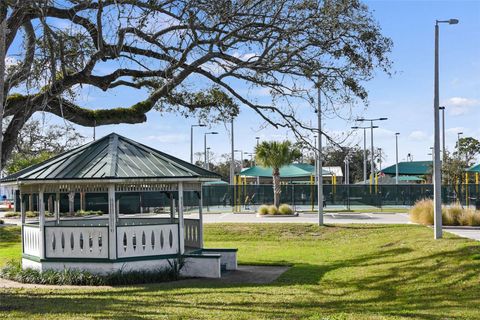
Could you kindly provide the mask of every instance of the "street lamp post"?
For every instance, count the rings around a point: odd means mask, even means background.
[[[373,140],[374,142],[373,135],[373,130],[375,126],[373,124],[374,121],[383,121],[389,119],[385,117],[383,117],[381,118],[368,119],[364,118],[358,119],[356,120],[362,122],[368,121],[370,122],[371,140],[371,168],[370,181],[373,182],[375,172],[374,167],[374,145]],[[377,126],[376,126],[377,128],[379,127]]]
[[[398,156],[398,136],[401,134],[397,132],[396,134],[395,132],[395,138],[396,156],[396,183],[398,186],[399,180],[399,173]]]
[[[207,148],[207,156],[206,158],[207,168],[205,169],[209,170],[210,154],[210,149],[212,148],[208,147]]]
[[[201,124],[194,124],[196,125],[191,125],[190,149],[190,163],[194,164],[193,163],[193,130],[194,132],[193,128],[196,127],[204,127],[207,125]]]
[[[244,159],[243,154],[244,156],[243,150],[234,150],[234,152],[239,152],[241,156],[241,163],[240,168],[242,169],[240,169],[242,172],[243,168]]]
[[[445,108],[447,107],[443,106],[440,106],[439,109],[440,110],[442,111],[442,156],[443,162],[445,162],[446,156],[446,152],[445,133]]]
[[[208,132],[204,133],[204,168],[207,169],[208,169],[207,158],[207,135],[215,135],[219,133],[217,132]]]
[[[320,80],[317,84],[318,88],[317,109],[316,109],[318,125],[318,133],[317,142],[318,148],[317,152],[318,156],[317,155],[318,161],[317,159],[318,164],[316,168],[317,178],[318,176],[317,183],[317,187],[318,209],[318,223],[321,227],[324,223],[323,210],[323,165],[322,142],[322,123],[321,100],[321,95]]]
[[[434,238],[437,239],[442,238],[442,223],[441,200],[441,163],[440,158],[439,113],[439,23],[457,24],[459,22],[456,18],[442,21],[436,20],[435,27],[435,48],[434,59],[435,57],[434,66],[434,150],[433,154],[434,158],[434,168],[433,172],[434,178],[433,184],[434,194]]]
[[[234,151],[234,120],[232,117],[231,124],[231,152],[230,171],[230,185],[232,186],[234,185],[235,167],[235,163],[234,165],[235,160]]]
[[[363,180],[365,185],[367,182],[367,162],[366,135],[366,130],[370,128],[371,127],[367,127],[353,126],[352,129],[363,129]],[[378,126],[373,126],[373,130],[374,129],[378,128]]]

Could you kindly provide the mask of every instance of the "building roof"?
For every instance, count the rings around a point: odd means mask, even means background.
[[[477,164],[472,166],[465,171],[469,172],[480,173],[480,164]]]
[[[315,167],[309,164],[301,163],[296,164],[291,164],[280,168],[280,177],[283,178],[308,177],[309,177],[315,174]],[[269,167],[253,166],[252,167],[243,169],[241,172],[241,176],[262,177],[272,177],[272,168]],[[330,171],[323,170],[323,175],[331,175]]]
[[[411,161],[407,162],[398,162],[399,168],[399,175],[432,175],[432,161]],[[390,175],[396,175],[396,165],[392,165],[380,171],[384,173]]]
[[[123,179],[167,179],[190,178],[194,179],[201,178],[220,179],[219,175],[129,139],[114,133],[112,133],[102,138],[56,156],[41,163],[29,167],[2,179],[3,182],[13,181],[48,180]]]

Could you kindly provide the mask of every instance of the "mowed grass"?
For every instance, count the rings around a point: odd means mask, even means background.
[[[165,318],[189,319],[392,319],[473,319],[480,317],[480,243],[445,234],[445,239],[434,241],[431,228],[409,225],[350,225],[318,227],[306,224],[217,224],[205,226],[206,247],[237,247],[240,264],[287,264],[293,266],[275,282],[267,285],[228,285],[217,281],[177,282],[127,287],[86,289],[0,289],[0,318],[63,319],[114,318],[118,319]],[[1,241],[0,250],[6,245]]]
[[[0,267],[6,263],[9,259],[18,258],[21,253],[21,241],[20,228],[15,226],[11,227],[7,227],[3,226],[4,227],[0,227]]]

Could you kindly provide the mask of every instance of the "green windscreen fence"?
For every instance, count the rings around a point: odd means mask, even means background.
[[[412,184],[402,185],[397,185],[323,185],[324,205],[348,207],[355,206],[371,206],[375,207],[390,206],[411,206],[420,199],[433,198],[433,184]],[[220,207],[243,206],[267,204],[273,203],[273,185],[252,185],[220,185],[204,186],[203,191],[203,202],[204,206]],[[281,202],[300,207],[317,206],[317,185],[302,184],[281,185]],[[460,202],[465,205],[479,205],[480,198],[479,185],[471,185],[447,186],[442,186],[442,201],[447,204]]]

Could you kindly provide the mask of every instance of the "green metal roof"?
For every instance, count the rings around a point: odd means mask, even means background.
[[[399,168],[399,175],[430,175],[432,172],[432,161],[412,161],[408,162],[398,162]],[[396,165],[392,165],[382,170],[383,173],[391,175],[396,175]]]
[[[399,176],[399,181],[423,181],[426,180],[422,178],[417,176]]]
[[[105,137],[59,155],[34,166],[29,167],[5,178],[1,181],[30,180],[105,179],[148,179],[159,178],[164,179],[187,178],[207,178],[220,179],[219,175],[129,139],[112,132]]]
[[[315,167],[309,164],[301,163],[296,164],[291,164],[280,168],[280,178],[308,177],[315,174]],[[273,169],[269,167],[253,166],[254,167],[246,168],[240,172],[242,176],[265,177],[272,177],[272,173]],[[327,171],[323,170],[323,175],[330,175],[331,173]]]
[[[470,172],[480,173],[480,164],[476,164],[478,165],[474,165],[469,168],[465,171]]]

